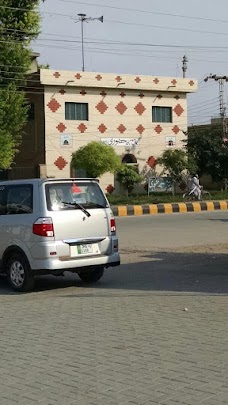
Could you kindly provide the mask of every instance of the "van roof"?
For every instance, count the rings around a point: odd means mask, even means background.
[[[21,184],[36,183],[41,184],[51,182],[55,182],[74,181],[80,182],[83,181],[88,181],[95,182],[99,183],[99,180],[94,178],[47,178],[43,179],[39,178],[32,178],[30,179],[11,180],[4,180],[0,181],[0,184],[8,185],[9,184],[16,184],[14,185]]]

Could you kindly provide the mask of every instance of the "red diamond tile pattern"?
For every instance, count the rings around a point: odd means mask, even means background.
[[[77,127],[80,132],[83,133],[87,130],[87,126],[83,123],[82,123]]]
[[[140,101],[135,107],[136,108],[134,108],[136,112],[140,115],[141,115],[145,112],[146,108],[144,106]]]
[[[174,79],[170,82],[173,83],[171,84],[175,86],[177,83],[177,81],[178,80]]]
[[[104,102],[103,100],[101,101],[96,105],[96,109],[101,113],[99,114],[104,114],[108,108],[108,107]]]
[[[122,91],[120,94],[120,95],[123,99],[126,95],[127,94]]]
[[[141,82],[141,78],[137,76],[135,79],[136,84],[137,83],[140,83]]]
[[[63,132],[66,130],[66,126],[62,123],[59,123],[57,127],[55,127],[59,130],[58,131],[62,133]]]
[[[122,134],[126,131],[126,127],[122,124],[120,124],[118,128],[117,128],[120,133]]]
[[[140,124],[136,129],[141,136],[144,131],[145,129],[143,126],[143,125]]]
[[[63,89],[62,89],[58,91],[60,92],[59,93],[62,95],[63,95],[67,92]]]
[[[142,93],[140,93],[139,96],[140,98],[144,98],[144,94]]]
[[[154,128],[155,130],[159,135],[163,130],[163,128],[159,125],[158,125]]]
[[[156,158],[154,156],[150,156],[147,161],[147,164],[152,168],[156,166],[157,162]]]
[[[55,113],[61,106],[56,99],[52,98],[47,105],[50,109],[51,111]]]
[[[107,128],[103,123],[99,125],[98,129],[102,134],[106,132]]]
[[[119,102],[115,108],[116,108],[116,109],[119,113],[120,114],[122,115],[126,112],[127,108],[125,104],[121,101],[122,102]]]
[[[156,84],[160,83],[159,82],[159,79],[157,78],[156,78],[152,81]]]
[[[107,93],[103,90],[100,94],[102,97],[106,97]]]
[[[176,134],[178,134],[180,132],[180,128],[176,125],[172,128],[172,131]]]
[[[55,165],[59,170],[63,170],[67,164],[68,162],[61,156],[59,156],[54,163]]]
[[[103,80],[102,79],[102,77],[99,73],[95,78],[99,81]]]
[[[177,116],[181,116],[184,111],[184,110],[180,104],[177,104],[173,110],[176,114]]]
[[[83,89],[80,91],[80,93],[83,97],[84,96],[88,93]]]
[[[192,80],[190,80],[189,83],[190,86],[193,86],[194,85],[194,81]]]
[[[56,78],[58,78],[62,75],[58,72],[54,72],[56,73],[53,73],[53,76]]]
[[[80,80],[82,76],[81,75],[80,73],[77,73],[75,76],[76,79],[79,80]]]
[[[118,83],[122,81],[122,77],[121,76],[117,76],[115,79]]]

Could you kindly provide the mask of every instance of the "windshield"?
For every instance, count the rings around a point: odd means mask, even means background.
[[[46,184],[45,188],[46,194],[47,207],[49,211],[53,211],[79,209],[81,207],[90,209],[103,208],[107,207],[107,202],[99,186],[96,182],[79,182],[73,181],[71,182],[65,182]]]

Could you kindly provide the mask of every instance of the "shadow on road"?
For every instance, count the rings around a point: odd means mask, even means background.
[[[82,289],[84,294],[85,288],[87,294],[96,294],[96,290],[116,290],[147,291],[174,292],[186,292],[216,294],[228,294],[228,255],[224,254],[186,253],[155,252],[151,254],[147,252],[142,252],[137,254],[137,262],[132,261],[132,263],[124,264],[117,268],[106,270],[104,277],[97,284],[90,286],[85,284],[75,275],[70,273],[66,273],[65,277],[57,277],[51,276],[41,277],[36,279],[35,292],[40,292],[49,290],[64,289],[71,287],[76,287],[74,296],[79,296]],[[0,277],[0,295],[17,295],[11,289],[5,277]]]

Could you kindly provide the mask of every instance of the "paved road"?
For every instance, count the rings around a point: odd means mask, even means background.
[[[216,213],[207,220],[205,214],[189,217],[183,216],[181,224],[177,218],[173,221],[170,216],[156,218],[157,235],[162,235],[160,226],[163,230],[164,242],[168,243],[168,231],[171,221],[175,228],[173,247],[169,248],[164,244],[164,248],[149,245],[144,249],[144,233],[148,231],[145,223],[141,226],[130,218],[128,223],[118,220],[119,232],[123,247],[123,263],[120,268],[107,271],[102,281],[94,287],[87,287],[75,276],[68,275],[64,278],[43,277],[37,282],[36,291],[30,294],[20,295],[12,293],[4,279],[0,279],[0,351],[1,355],[0,370],[0,405],[65,405],[72,404],[87,405],[114,404],[223,405],[228,403],[228,257],[225,242],[221,252],[216,244],[207,248],[185,247],[182,232],[186,225],[192,233],[191,221],[207,222],[206,228],[213,236],[215,231],[225,230],[224,216]],[[136,250],[131,248],[133,232],[139,236]],[[198,232],[192,236],[192,244],[196,245],[199,236]],[[133,231],[125,235],[126,225]]]

